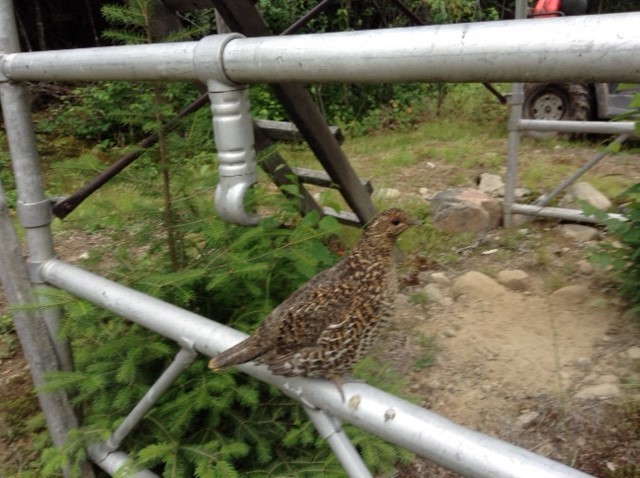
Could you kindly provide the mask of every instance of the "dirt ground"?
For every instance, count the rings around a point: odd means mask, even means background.
[[[528,234],[507,261],[496,266],[495,256],[482,254],[500,247],[500,233],[495,234],[458,268],[441,271],[452,282],[467,270],[486,271],[491,276],[502,270],[520,269],[530,274],[525,290],[505,290],[494,298],[491,292],[470,290],[452,300],[452,287],[439,277],[440,289],[445,297],[444,301],[412,304],[410,298],[416,297],[427,283],[434,283],[428,270],[410,278],[413,285],[406,287],[398,308],[391,356],[399,369],[409,377],[409,390],[422,399],[422,405],[456,423],[502,439],[570,465],[598,477],[637,477],[640,470],[640,335],[638,324],[625,310],[618,297],[609,287],[606,274],[580,262],[584,245],[564,237],[558,228],[547,225],[527,225]],[[452,477],[457,475],[420,459],[398,473],[402,477]],[[545,271],[536,270],[532,263],[532,247],[537,247],[544,235],[551,258]],[[425,337],[434,357],[433,365],[422,368],[414,366],[424,352]],[[554,294],[550,287],[559,287],[562,291]]]

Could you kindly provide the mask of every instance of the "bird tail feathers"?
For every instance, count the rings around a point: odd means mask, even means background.
[[[254,344],[251,336],[249,338],[224,351],[209,361],[208,367],[214,371],[219,371],[228,367],[242,364],[253,360],[265,352]]]

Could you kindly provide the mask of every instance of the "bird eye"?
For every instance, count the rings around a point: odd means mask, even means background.
[[[396,218],[393,218],[391,221],[392,224],[395,225],[399,225],[400,223],[400,219]]]

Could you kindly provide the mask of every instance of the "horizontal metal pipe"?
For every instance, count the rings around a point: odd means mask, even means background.
[[[640,80],[640,36],[638,32],[640,13],[569,17],[554,19],[503,21],[363,31],[277,37],[248,38],[230,42],[224,52],[223,61],[227,76],[237,82],[419,82],[479,82],[544,81],[567,80],[589,82],[624,81],[633,82]]]
[[[624,133],[631,134],[640,134],[636,131],[634,122],[599,122],[548,120],[541,120],[523,119],[518,121],[518,130],[541,131],[553,131],[571,133],[590,133],[613,134],[620,134]]]
[[[4,56],[2,63],[2,70],[10,79],[19,81],[26,80],[60,81],[91,80],[181,80],[190,81],[198,78],[193,62],[194,54],[198,42],[177,42],[145,45],[132,45],[17,53]]]
[[[122,467],[131,462],[129,456],[123,452],[105,452],[100,445],[88,445],[87,450],[88,454],[92,461],[103,470],[112,476]],[[136,471],[133,475],[134,478],[159,478],[158,475],[146,469]]]
[[[582,211],[564,208],[550,207],[545,207],[533,205],[527,205],[514,203],[511,207],[511,211],[515,213],[538,216],[570,221],[596,224],[600,221],[591,216],[586,216]],[[611,213],[607,215],[611,218],[623,221],[627,220],[625,216],[621,214],[615,214]]]
[[[640,37],[637,33],[640,13],[583,16],[530,20],[503,21],[276,37],[234,38],[223,45],[221,59],[224,72],[228,78],[238,83],[275,82],[500,82],[523,81],[640,82]],[[102,79],[145,80],[196,80],[206,54],[194,62],[194,52],[199,42],[186,42],[10,54],[3,59],[2,72],[12,80],[97,80]],[[215,67],[217,51],[211,51],[211,60]]]
[[[404,448],[465,476],[493,478],[519,478],[523,477],[550,478],[585,477],[589,476],[572,468],[497,439],[465,428],[427,410],[387,393],[362,383],[347,383],[342,386],[347,400],[342,401],[339,392],[333,384],[325,380],[281,377],[272,375],[265,366],[246,364],[236,368],[280,388],[283,392],[306,405],[323,409],[328,413],[358,426]],[[213,356],[247,336],[232,329],[56,259],[52,259],[44,264],[40,273],[47,282],[176,341],[192,340],[196,350],[208,356]]]

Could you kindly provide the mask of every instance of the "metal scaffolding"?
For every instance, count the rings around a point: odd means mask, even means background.
[[[599,222],[592,216],[587,216],[580,210],[546,206],[556,197],[596,164],[608,155],[607,151],[598,153],[572,174],[560,183],[553,191],[538,198],[531,204],[520,204],[515,202],[515,192],[517,177],[520,137],[523,131],[551,132],[589,134],[593,133],[600,134],[618,135],[613,142],[619,145],[623,143],[631,136],[639,134],[634,121],[609,122],[597,121],[541,120],[523,119],[523,106],[525,102],[524,83],[517,82],[512,85],[510,100],[510,117],[508,125],[507,168],[505,184],[505,194],[503,206],[504,220],[504,225],[508,227],[514,225],[513,214],[521,214],[533,217],[544,217],[575,222],[594,223]],[[521,20],[526,17],[526,9],[523,4],[523,0],[517,0],[516,18]],[[573,82],[588,82],[580,75],[566,77]],[[622,214],[607,214],[610,218],[625,219]],[[527,79],[523,77],[521,81]]]
[[[240,34],[215,35],[196,42],[19,53],[11,0],[0,0],[0,95],[17,187],[19,222],[25,230],[29,255],[25,264],[18,248],[5,249],[4,244],[16,243],[8,215],[0,214],[2,281],[8,292],[19,286],[28,290],[23,294],[6,294],[13,303],[24,301],[32,287],[56,286],[175,341],[181,349],[173,362],[109,439],[88,449],[89,458],[112,475],[128,458],[118,448],[124,437],[174,379],[199,354],[211,357],[244,338],[239,332],[54,258],[51,230],[51,203],[44,193],[26,89],[22,82],[44,80],[199,80],[207,85],[212,106],[214,133],[219,152],[221,182],[216,193],[218,212],[228,220],[252,225],[258,219],[242,207],[243,194],[255,179],[254,141],[246,93],[249,82],[349,82],[560,81],[564,80],[640,82],[640,13],[551,19],[544,22],[516,21],[405,28],[387,30],[279,37],[245,38]],[[324,436],[351,477],[368,476],[368,471],[341,428],[339,420],[345,420],[464,476],[495,478],[508,477],[585,477],[584,473],[526,450],[450,422],[443,417],[365,384],[349,383],[344,386],[346,400],[343,404],[334,386],[322,380],[273,376],[265,367],[246,364],[237,368],[282,390],[285,394],[302,403],[320,434]],[[73,417],[59,421],[71,409],[61,401],[42,407],[57,445],[76,424]],[[49,348],[59,369],[71,366],[66,343],[51,343]],[[47,337],[54,337],[60,312],[54,310],[41,319],[48,324]],[[21,342],[27,355],[37,363],[40,356],[34,340]],[[519,126],[509,132],[517,143]],[[0,212],[6,207],[0,188]],[[156,476],[143,469],[137,476]],[[515,106],[512,121],[521,119]],[[42,369],[31,370],[40,380]]]

